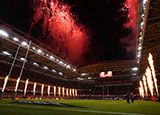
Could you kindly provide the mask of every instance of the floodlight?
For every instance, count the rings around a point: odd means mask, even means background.
[[[6,51],[2,51],[3,54],[6,55],[10,56],[11,54],[10,53]]]
[[[8,38],[9,37],[8,33],[3,30],[0,30],[0,35],[4,36],[2,37],[7,37]]]

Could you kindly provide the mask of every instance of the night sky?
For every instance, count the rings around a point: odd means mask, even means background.
[[[70,12],[72,12],[72,16],[76,21],[77,24],[82,25],[87,30],[86,32],[89,37],[86,38],[88,42],[87,49],[83,54],[83,58],[78,59],[73,61],[72,59],[65,56],[61,55],[61,53],[53,52],[62,58],[73,64],[77,66],[81,66],[103,62],[109,60],[128,60],[135,59],[135,50],[129,50],[125,47],[129,45],[128,42],[123,44],[124,43],[120,42],[121,38],[128,37],[126,36],[132,35],[133,28],[126,28],[122,25],[129,19],[125,16],[126,14],[127,16],[128,12],[124,12],[120,10],[124,7],[123,2],[124,4],[125,0],[98,0],[100,1],[94,0],[63,0],[63,3],[68,5],[71,6]],[[29,29],[32,22],[33,10],[31,7],[31,1],[29,0],[1,0],[0,3],[0,19],[3,20],[13,26],[29,34]],[[33,34],[33,30],[30,34],[36,39],[52,48],[51,44],[47,44],[43,38],[39,38],[37,34]],[[134,47],[136,47],[136,42],[134,42]],[[131,39],[135,39],[137,38],[133,38]],[[35,29],[34,32],[36,31]]]

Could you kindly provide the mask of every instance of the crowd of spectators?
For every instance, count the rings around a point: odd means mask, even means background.
[[[98,80],[96,84],[99,85],[105,85],[118,84],[126,84],[124,83],[128,84],[126,83],[132,83],[132,81],[130,80],[126,80],[123,79],[119,80],[109,80],[111,81],[107,80],[109,81],[104,80],[103,82],[103,80],[99,81]]]
[[[123,79],[121,80],[102,80],[98,81],[94,84],[84,83],[81,81],[75,81],[65,80],[54,78],[49,76],[45,76],[42,74],[31,71],[30,70],[29,68],[25,68],[23,73],[21,79],[18,89],[17,94],[17,98],[46,98],[50,99],[51,98],[57,99],[58,98],[74,98],[76,97],[70,96],[63,96],[61,90],[61,94],[59,97],[58,91],[58,87],[63,87],[67,88],[78,89],[78,96],[77,98],[94,98],[98,99],[101,98],[101,99],[105,97],[104,95],[122,95],[126,94],[127,91],[133,88],[127,88],[131,86],[109,86],[108,90],[107,87],[101,87],[101,85],[114,84],[119,84],[130,83],[131,81]],[[14,67],[7,83],[7,85],[3,97],[7,98],[11,98],[14,92],[15,87],[17,78],[19,77],[20,69],[21,68],[15,67]],[[0,67],[0,88],[2,89],[4,82],[4,78],[5,78],[9,71],[9,65],[1,63],[3,65],[1,66]],[[26,96],[24,96],[24,92],[25,83],[26,79],[29,79],[29,83],[27,89]],[[35,82],[37,83],[35,95],[34,97],[33,93],[34,81]],[[44,84],[44,90],[43,97],[41,95],[41,85]],[[50,91],[50,96],[48,96],[48,94],[47,90],[49,84],[51,86]],[[56,86],[56,95],[53,94],[54,90],[53,86]],[[97,86],[99,87],[95,87],[95,85]]]

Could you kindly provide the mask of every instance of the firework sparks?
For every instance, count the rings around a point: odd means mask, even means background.
[[[77,98],[78,95],[77,88],[75,91],[75,95]]]
[[[123,46],[123,43],[125,47],[126,47],[127,51],[131,51],[135,52],[135,47],[136,39],[133,38],[136,38],[136,34],[137,28],[136,30],[137,26],[136,28],[137,18],[137,0],[125,0],[125,3],[123,5],[125,6],[121,9],[122,13],[123,11],[124,13],[123,17],[126,17],[127,19],[127,20],[124,24],[123,26],[128,29],[131,28],[132,28],[132,34],[129,35],[129,36],[122,38],[120,39],[122,40],[120,40]],[[126,46],[127,45],[124,44],[130,44]],[[127,11],[127,16],[126,14]]]
[[[143,74],[143,79],[142,77],[144,86],[146,96],[148,96],[147,86],[146,82],[146,78]]]
[[[9,77],[7,75],[4,80],[4,82],[2,92],[4,92],[7,82]]]
[[[142,97],[141,88],[142,87],[139,87],[139,91],[140,97]]]
[[[29,82],[28,78],[25,83],[24,94],[25,97],[26,95],[28,84],[28,80]]]
[[[60,97],[61,95],[61,87],[58,87],[58,93]]]
[[[153,57],[151,53],[149,53],[148,62],[149,60],[149,65],[150,65],[153,77],[153,79],[156,91],[158,97],[159,97],[159,93],[158,89],[156,76],[155,71],[153,59]]]
[[[140,87],[141,91],[141,95],[144,99],[144,90],[143,85],[141,80],[140,82]]]
[[[65,88],[63,86],[62,91],[63,98],[65,95]]]
[[[66,57],[67,55],[68,59],[69,59],[75,62],[82,58],[84,56],[82,56],[87,49],[87,39],[89,38],[87,34],[86,35],[86,31],[82,25],[78,25],[73,17],[71,11],[70,13],[71,6],[68,5],[63,3],[59,3],[61,2],[57,0],[52,1],[54,0],[47,1],[45,0],[31,0],[32,5],[34,13],[33,14],[33,21],[30,28],[30,32],[34,27],[34,25],[38,24],[40,25],[42,29],[42,33],[44,37],[45,39],[46,37],[46,43],[51,46],[55,53],[57,53],[64,57]]]
[[[140,97],[143,97],[143,91],[141,87],[139,87],[139,91]]]
[[[70,96],[72,97],[72,89],[69,89]]]
[[[73,98],[75,95],[75,89],[72,89]]]
[[[54,86],[54,96],[56,96],[56,86]]]
[[[18,88],[18,85],[20,81],[20,76],[17,80],[15,88],[14,92],[15,91],[16,92]]]
[[[66,89],[66,94],[67,98],[69,94],[68,92],[68,89]]]
[[[33,94],[35,97],[36,87],[36,81],[34,84],[33,90]]]
[[[43,96],[44,84],[42,84],[41,87],[41,96]]]
[[[50,84],[48,87],[48,96],[50,96]]]
[[[151,71],[149,67],[147,67],[145,75],[147,76],[147,81],[151,95],[153,96],[153,87],[154,89],[152,79]]]

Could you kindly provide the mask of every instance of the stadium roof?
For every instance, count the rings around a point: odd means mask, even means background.
[[[77,68],[59,57],[48,51],[39,46],[34,43],[31,43],[31,45],[29,45],[29,41],[30,37],[26,34],[15,28],[9,25],[2,21],[1,20],[0,31],[0,38],[1,36],[0,43],[0,48],[1,62],[8,63],[10,63],[11,64],[13,60],[15,55],[18,48],[18,46],[20,46],[20,50],[16,59],[16,65],[18,66],[22,66],[22,62],[24,61],[28,62],[26,64],[26,66],[28,66],[35,71],[45,73],[52,75],[52,77],[57,77],[63,79],[67,78],[71,78],[75,76],[79,76],[79,72]],[[29,47],[29,52],[28,57],[25,61],[25,58],[26,52]]]
[[[146,22],[146,27],[144,37],[143,45],[142,54],[139,66],[140,67],[140,71],[139,72],[141,76],[145,71],[146,69],[147,64],[148,66],[148,62],[147,58],[150,52],[153,56],[156,72],[156,74],[159,75],[160,71],[160,65],[159,67],[160,59],[160,38],[159,40],[160,36],[160,15],[159,13],[160,9],[159,5],[160,7],[160,2],[156,0],[152,0],[148,6],[148,15],[146,17],[147,21]]]

